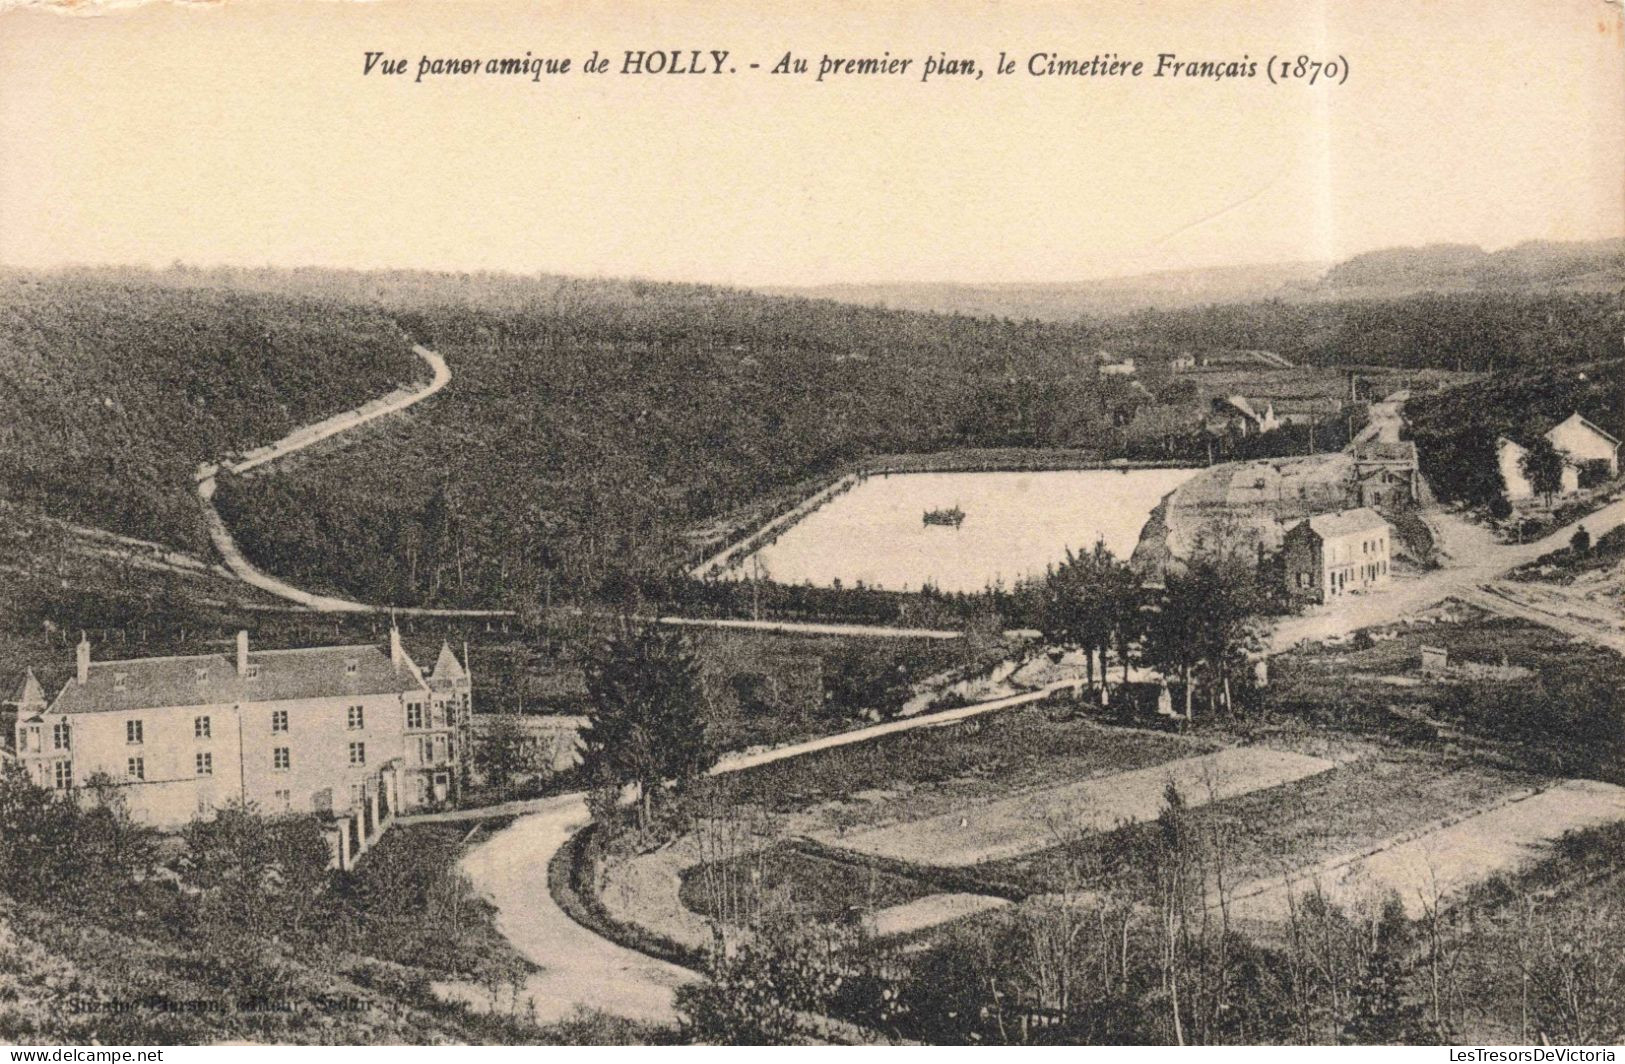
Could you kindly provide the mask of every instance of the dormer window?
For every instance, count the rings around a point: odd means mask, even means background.
[[[249,663],[244,670],[244,678],[247,680],[257,680],[260,675],[260,666],[256,663]]]
[[[195,681],[200,684],[207,682],[208,671],[206,667],[199,667],[195,669]]]
[[[358,674],[359,666],[359,661],[356,659],[347,659],[345,663],[345,672],[347,676],[354,676]]]
[[[114,673],[114,682],[113,687],[115,691],[122,692],[126,690],[126,684],[127,674],[120,672]]]

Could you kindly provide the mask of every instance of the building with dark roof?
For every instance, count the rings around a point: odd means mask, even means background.
[[[313,813],[340,820],[364,813],[371,819],[433,806],[456,798],[468,745],[472,683],[467,666],[444,644],[432,671],[424,673],[404,649],[392,624],[389,644],[254,651],[247,632],[238,632],[234,655],[212,654],[92,662],[89,642],[80,639],[74,676],[50,700],[30,669],[0,706],[0,757],[17,762],[38,785],[66,790],[100,776],[120,788],[132,816],[156,827],[175,828],[228,802],[248,802],[263,812]]]
[[[1374,438],[1354,444],[1354,472],[1356,493],[1361,506],[1397,506],[1420,501],[1420,476],[1415,442]]]

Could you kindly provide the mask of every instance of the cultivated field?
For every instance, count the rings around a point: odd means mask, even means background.
[[[933,816],[854,833],[824,833],[819,840],[858,852],[925,865],[960,867],[1019,856],[1052,847],[1073,833],[1107,831],[1127,823],[1154,819],[1163,807],[1168,786],[1174,786],[1192,807],[1288,783],[1331,769],[1330,761],[1285,751],[1244,746],[1049,788],[983,804],[971,804]]]
[[[1567,832],[1625,820],[1625,787],[1574,779],[1416,836],[1392,840],[1368,853],[1337,857],[1297,872],[1287,879],[1241,889],[1231,907],[1233,919],[1280,920],[1288,914],[1289,896],[1316,890],[1334,903],[1346,906],[1395,893],[1413,918],[1460,895],[1464,889],[1498,874],[1514,872],[1545,854],[1553,842]]]

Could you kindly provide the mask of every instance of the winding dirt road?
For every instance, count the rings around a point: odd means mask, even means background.
[[[246,559],[212,501],[220,472],[239,474],[298,452],[317,443],[412,406],[440,392],[451,380],[450,370],[442,356],[417,344],[411,349],[431,368],[432,378],[420,387],[404,387],[369,403],[297,429],[281,439],[248,452],[234,460],[201,464],[197,472],[196,488],[212,541],[228,569],[240,580],[307,609],[324,612],[377,612],[383,608],[352,600],[307,592],[265,572]],[[418,615],[464,616],[509,616],[511,611],[483,610],[442,610],[411,608],[398,611]]]
[[[526,957],[544,970],[529,979],[526,989],[542,1019],[565,1017],[580,1006],[647,1022],[673,1023],[672,990],[697,976],[692,972],[607,941],[574,921],[554,901],[547,885],[547,866],[558,849],[589,820],[584,794],[573,794],[497,807],[401,818],[401,822],[476,819],[498,814],[524,813],[517,821],[465,855],[461,866],[476,888],[497,907],[496,928]],[[1065,680],[1013,696],[776,747],[744,751],[724,756],[711,773],[718,775],[909,730],[950,725],[958,721],[1037,701],[1059,688],[1075,687],[1079,681]]]

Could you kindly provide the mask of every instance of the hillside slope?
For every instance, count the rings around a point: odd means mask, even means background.
[[[389,318],[363,305],[329,299],[157,283],[158,276],[128,270],[44,275],[0,272],[0,497],[72,521],[200,552],[210,550],[189,482],[198,462],[276,438],[295,426],[366,400],[422,372],[400,331]]]
[[[1502,491],[1496,460],[1496,439],[1503,435],[1522,437],[1539,435],[1577,411],[1614,436],[1625,437],[1625,361],[1617,359],[1587,364],[1499,373],[1464,385],[1414,397],[1405,407],[1424,473],[1440,498],[1483,505]]]

